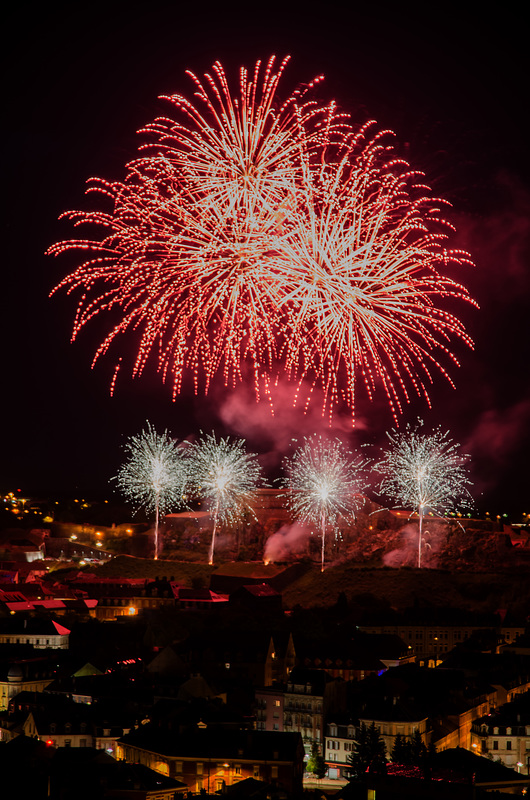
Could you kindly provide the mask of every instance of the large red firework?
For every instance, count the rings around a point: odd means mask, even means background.
[[[243,365],[251,364],[256,388],[283,369],[296,382],[308,377],[323,388],[328,412],[342,399],[353,409],[356,378],[361,375],[370,395],[379,383],[383,384],[395,415],[411,387],[424,394],[433,363],[446,374],[440,355],[455,361],[448,344],[454,336],[470,343],[458,319],[444,310],[438,301],[448,297],[469,298],[465,289],[442,276],[439,268],[449,261],[464,263],[468,255],[444,249],[448,226],[439,219],[438,206],[405,163],[395,159],[384,134],[368,135],[369,125],[357,133],[332,102],[323,105],[309,98],[317,80],[292,93],[284,103],[277,100],[277,87],[288,59],[277,66],[273,56],[264,67],[259,61],[251,76],[242,68],[238,89],[234,94],[219,62],[202,82],[195,75],[195,103],[179,95],[165,99],[172,104],[175,118],[158,118],[141,132],[144,138],[139,157],[128,165],[124,181],[91,180],[88,190],[108,197],[110,212],[67,212],[75,225],[94,224],[103,231],[100,239],[74,239],[51,246],[50,253],[83,252],[84,262],[55,288],[82,289],[73,330],[73,339],[90,319],[103,312],[117,312],[118,319],[96,352],[95,360],[107,351],[118,335],[135,330],[141,336],[132,375],[140,375],[149,358],[155,358],[164,379],[172,382],[174,396],[180,392],[185,374],[192,374],[196,387],[207,391],[216,373],[231,385],[243,379]]]
[[[443,201],[431,197],[419,174],[410,170],[408,163],[396,159],[386,131],[373,133],[374,123],[367,123],[350,141],[350,150],[343,159],[306,170],[303,180],[304,202],[283,246],[290,283],[285,285],[284,303],[289,306],[291,331],[286,347],[286,364],[297,377],[308,375],[322,386],[330,412],[340,398],[354,411],[356,381],[360,377],[370,397],[380,384],[385,390],[395,418],[402,409],[402,402],[410,400],[410,388],[427,399],[432,369],[437,368],[451,381],[443,361],[459,363],[447,346],[453,337],[473,345],[460,320],[442,307],[448,297],[472,302],[465,287],[442,274],[441,269],[449,264],[472,264],[467,253],[445,247],[451,226],[439,216]]]

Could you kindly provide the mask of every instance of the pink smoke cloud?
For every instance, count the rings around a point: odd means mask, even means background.
[[[399,546],[383,555],[383,562],[385,566],[395,567],[406,566],[417,566],[418,552],[418,541],[419,529],[417,524],[410,523],[399,531],[401,540]],[[437,557],[445,543],[449,529],[447,524],[434,519],[426,518],[422,539],[422,568],[437,568]]]
[[[298,555],[304,553],[307,545],[308,535],[308,529],[296,523],[295,524],[282,526],[278,531],[268,538],[265,546],[264,555],[264,561],[281,561],[294,554]]]
[[[239,385],[224,399],[217,412],[224,424],[235,433],[254,442],[258,442],[267,449],[267,453],[261,460],[265,468],[275,467],[288,452],[293,440],[297,440],[316,433],[329,438],[336,437],[344,439],[352,435],[352,419],[350,414],[339,411],[335,412],[331,420],[322,413],[323,400],[321,391],[304,382],[298,393],[296,385],[284,379],[279,379],[268,396],[263,396],[257,401],[252,387],[247,384]],[[364,419],[356,416],[355,425],[356,430],[363,430],[367,427]]]
[[[476,488],[484,491],[495,485],[499,471],[511,464],[512,458],[520,449],[522,438],[527,435],[530,428],[530,399],[524,399],[506,409],[488,409],[480,415],[476,424],[464,444],[465,451],[469,453],[473,460],[482,462],[483,466],[480,477],[476,482]]]

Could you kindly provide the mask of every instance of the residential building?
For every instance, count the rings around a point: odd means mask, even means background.
[[[500,761],[506,766],[515,769],[520,773],[530,775],[530,690],[517,697],[514,701],[503,705],[491,713],[474,720],[471,729],[471,748],[477,753]]]
[[[397,698],[392,698],[390,702],[385,702],[375,705],[369,704],[359,719],[359,724],[369,727],[373,723],[378,730],[385,744],[387,754],[391,753],[397,734],[410,741],[417,730],[420,734],[424,743],[427,747],[431,738],[431,731],[428,716],[422,708],[415,703],[398,701]]]
[[[332,682],[332,678],[324,671],[295,667],[289,676],[284,692],[284,709],[283,730],[301,733],[306,754],[310,755],[312,742],[316,742],[322,748],[324,737],[323,725],[326,688]]]
[[[326,726],[326,730],[324,756],[328,770],[327,777],[330,779],[349,779],[349,764],[348,759],[355,747],[354,743],[355,739],[356,729],[352,718],[335,714]]]
[[[70,630],[53,619],[41,619],[34,617],[16,617],[0,620],[0,644],[27,644],[36,649],[68,649],[69,643]]]
[[[256,690],[255,694],[256,702],[256,730],[279,731],[284,731],[284,718],[285,694],[283,685],[274,684],[270,687],[265,687]]]
[[[512,642],[524,632],[524,624],[504,624],[500,616],[496,614],[480,614],[462,611],[458,609],[437,609],[411,608],[400,614],[391,611],[384,616],[380,614],[367,614],[359,629],[368,633],[394,634],[400,637],[416,656],[416,660],[419,666],[434,667],[442,663],[445,657],[455,646],[460,645],[478,631],[495,631],[500,640]]]
[[[297,793],[302,791],[303,762],[304,752],[300,735],[292,733],[229,730],[212,727],[194,729],[182,734],[165,727],[146,725],[132,731],[119,741],[117,757],[131,763],[140,763],[164,775],[175,778],[185,783],[191,792],[198,793],[203,790],[210,794],[248,778],[253,778],[273,784],[287,792]]]
[[[25,658],[0,668],[0,712],[8,709],[9,702],[14,696],[22,691],[41,692],[53,681],[53,665],[45,658]]]

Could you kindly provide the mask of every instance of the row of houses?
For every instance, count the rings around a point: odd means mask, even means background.
[[[304,761],[315,743],[325,757],[329,778],[344,780],[360,724],[376,724],[390,752],[398,734],[409,739],[418,734],[425,745],[434,744],[439,752],[458,747],[503,761],[526,774],[527,712],[521,711],[519,723],[489,725],[491,715],[530,689],[528,659],[521,644],[524,627],[505,616],[480,617],[461,614],[455,620],[434,611],[429,618],[410,615],[357,626],[347,623],[317,638],[289,630],[289,617],[283,617],[280,591],[264,583],[234,586],[230,592],[182,587],[172,580],[94,579],[74,573],[67,582],[40,581],[1,587],[0,648],[27,648],[0,682],[3,719],[0,733],[6,742],[23,733],[55,746],[102,749],[128,761],[136,761],[166,776],[183,782],[191,791],[217,790],[249,778],[298,787]],[[132,644],[124,661],[136,662],[125,683],[117,690],[136,711],[99,719],[93,715],[102,710],[101,686],[110,684],[110,665],[79,675],[79,668],[59,676],[29,669],[28,650],[58,653],[68,651],[70,631],[49,613],[60,602],[59,614],[82,602],[84,615],[103,631],[119,631],[129,625],[150,624],[158,611],[180,611],[202,624],[161,649],[151,629],[141,635],[144,645]],[[244,747],[224,719],[221,734],[217,722],[198,718],[185,735],[163,719],[156,719],[157,702],[190,690],[190,675],[200,675],[214,688],[210,693],[229,706],[235,687],[253,694],[244,719],[237,718],[237,731],[250,734]],[[94,710],[53,721],[41,709],[28,707],[28,691],[66,697]],[[255,743],[263,733],[267,741],[292,741],[291,760],[273,756],[283,750],[259,745],[267,756],[259,760]],[[487,631],[494,638],[493,652],[467,651],[462,644]],[[239,611],[256,615],[252,630],[231,626]],[[185,749],[192,740],[202,747],[192,752]],[[210,740],[218,742],[208,750],[204,749]],[[16,699],[27,693],[23,703]]]

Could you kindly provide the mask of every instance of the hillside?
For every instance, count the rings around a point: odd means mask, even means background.
[[[448,606],[479,611],[494,611],[508,608],[515,613],[527,614],[530,608],[530,583],[527,570],[483,571],[398,568],[376,568],[348,562],[330,566],[322,573],[317,565],[306,562],[305,569],[286,572],[292,578],[282,590],[284,606],[288,610],[300,605],[306,608],[333,605],[337,600],[339,593],[344,592],[353,607],[365,608],[390,606],[400,609],[414,605]],[[212,573],[276,582],[281,578],[283,568],[279,565],[265,565],[259,562],[234,562],[212,567],[207,565],[180,561],[156,561],[125,556],[119,556],[96,570],[97,574],[109,577],[143,577],[152,578],[166,576],[186,586],[208,586]]]

